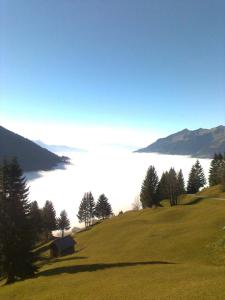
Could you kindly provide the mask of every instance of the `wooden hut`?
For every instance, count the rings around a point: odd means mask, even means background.
[[[67,236],[63,238],[58,238],[53,241],[50,245],[50,249],[51,257],[57,257],[74,253],[75,251],[75,246],[76,242],[74,240],[71,236]]]

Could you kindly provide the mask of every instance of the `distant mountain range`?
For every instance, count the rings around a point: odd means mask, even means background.
[[[166,154],[189,155],[193,157],[206,158],[212,158],[213,154],[218,152],[225,153],[225,126],[220,126],[209,129],[203,129],[191,130],[185,129],[181,131],[168,136],[168,137],[158,139],[157,141],[144,148],[140,149],[134,152],[144,153],[157,152],[157,153]]]
[[[49,170],[55,168],[58,164],[67,162],[67,157],[61,157],[39,146],[35,143],[1,126],[0,127],[0,163],[4,158],[9,159],[13,157],[17,157],[19,163],[24,171]]]
[[[50,151],[55,153],[66,152],[85,152],[85,150],[83,149],[71,147],[63,145],[50,145],[46,144],[40,140],[35,140],[34,142],[38,145]]]

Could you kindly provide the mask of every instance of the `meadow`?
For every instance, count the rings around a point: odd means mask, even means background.
[[[75,235],[77,245],[75,254],[55,259],[49,259],[48,245],[44,245],[41,249],[42,258],[40,262],[41,267],[36,277],[9,285],[0,287],[0,299],[32,300],[93,299],[207,299],[225,299],[225,232],[223,228],[225,224],[225,201],[216,198],[225,198],[219,186],[202,191],[196,196],[183,196],[178,206],[174,207],[167,206],[154,209],[148,209],[137,211],[130,211],[102,222],[86,230]]]

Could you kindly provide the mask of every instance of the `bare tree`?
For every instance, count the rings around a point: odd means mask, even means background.
[[[135,198],[133,203],[132,204],[132,210],[137,211],[141,209],[142,207],[142,205],[140,199],[140,195],[137,195]]]

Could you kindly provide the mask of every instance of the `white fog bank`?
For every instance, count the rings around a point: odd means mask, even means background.
[[[125,211],[130,209],[135,197],[140,191],[141,185],[147,170],[150,165],[154,165],[159,177],[163,171],[169,170],[171,166],[177,170],[182,169],[186,181],[191,167],[197,159],[185,156],[171,155],[162,155],[154,153],[149,154],[139,153],[132,153],[128,150],[124,149],[103,149],[90,152],[72,153],[66,155],[70,157],[72,164],[66,166],[65,170],[59,169],[51,171],[39,173],[40,177],[33,179],[27,181],[30,188],[30,201],[37,200],[41,208],[47,200],[51,200],[54,204],[58,215],[62,209],[66,210],[71,221],[71,226],[79,226],[77,218],[77,214],[80,202],[85,192],[91,191],[96,201],[101,193],[104,193],[108,198],[112,206],[114,213],[118,213],[121,210]],[[207,178],[210,163],[210,159],[199,159]],[[28,174],[28,178],[33,174]]]

